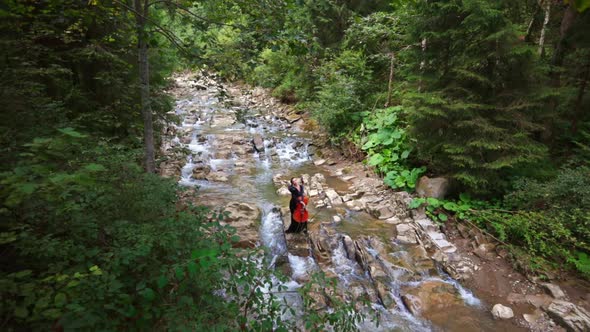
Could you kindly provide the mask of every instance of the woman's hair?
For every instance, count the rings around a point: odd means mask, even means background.
[[[293,185],[293,180],[297,178],[296,177],[292,177],[290,180],[290,184]]]

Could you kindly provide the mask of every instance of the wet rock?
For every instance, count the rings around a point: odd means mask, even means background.
[[[427,315],[446,310],[450,307],[463,305],[463,301],[456,290],[452,285],[439,281],[426,281],[415,287],[409,288],[404,288],[402,291],[402,300],[407,309],[414,315],[429,316]]]
[[[160,173],[159,171],[160,176],[168,178],[175,178],[179,176],[181,172],[181,169],[180,162],[173,161],[169,161],[167,162],[162,162],[160,165]]]
[[[394,216],[394,212],[390,207],[385,205],[381,205],[374,210],[374,216],[382,220],[391,218]]]
[[[345,204],[347,207],[354,211],[359,211],[363,210],[366,206],[364,203],[358,200],[355,200],[351,201],[347,201]]]
[[[590,314],[584,309],[570,302],[559,300],[554,300],[546,310],[549,316],[569,331],[581,332],[586,331],[590,331]]]
[[[199,180],[206,179],[208,174],[212,171],[210,166],[203,163],[200,163],[194,166],[192,173],[192,178],[195,179]]]
[[[376,281],[375,284],[375,288],[383,306],[388,309],[392,309],[396,308],[396,303],[394,298],[391,292],[391,290],[385,283],[380,281]]]
[[[326,161],[323,159],[318,159],[313,161],[314,165],[319,166],[323,165],[323,163],[324,165]]]
[[[290,196],[291,194],[287,187],[281,187],[277,190],[277,194],[281,196]]]
[[[429,178],[426,176],[422,176],[419,180],[416,186],[416,193],[421,197],[431,197],[439,199],[443,199],[447,192],[449,185],[449,181],[445,178],[440,177],[436,178]]]
[[[560,287],[554,284],[548,283],[541,283],[541,284],[549,293],[552,297],[559,300],[566,299],[566,295]]]
[[[354,241],[348,235],[344,235],[342,238],[343,243],[346,254],[349,259],[354,260],[355,260],[356,254],[356,249]]]
[[[262,136],[259,134],[255,134],[252,140],[253,147],[257,153],[258,151],[259,153],[264,152],[265,147],[264,146],[264,142]]]
[[[228,176],[229,175],[223,172],[212,172],[205,176],[208,181],[223,182],[227,182],[229,181]]]
[[[398,234],[396,238],[400,243],[405,244],[413,244],[417,243],[417,239],[415,231],[413,227],[409,224],[399,224],[396,226],[397,234]]]
[[[289,253],[293,255],[302,257],[306,257],[310,256],[310,248],[308,239],[306,234],[302,233],[289,233],[285,234],[287,243],[287,249]]]
[[[227,214],[221,223],[224,224],[229,224],[237,229],[237,233],[240,237],[240,241],[235,245],[238,247],[254,247],[258,241],[258,224],[261,214],[258,208],[245,203],[237,202],[230,202],[223,209]]]
[[[342,200],[338,194],[334,189],[330,188],[330,189],[325,190],[325,193],[328,198],[333,205],[335,205],[342,204]]]
[[[513,310],[509,307],[505,306],[501,304],[497,304],[493,306],[492,310],[492,314],[495,319],[509,319],[514,317],[514,315]]]

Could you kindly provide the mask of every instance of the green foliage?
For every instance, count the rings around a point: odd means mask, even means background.
[[[522,174],[536,165],[545,162],[546,147],[534,140],[534,135],[541,130],[539,116],[543,110],[535,90],[539,68],[533,49],[526,45],[518,44],[517,31],[505,15],[501,3],[481,1],[445,1],[433,3],[419,2],[415,9],[416,24],[412,26],[411,36],[413,40],[425,40],[424,48],[410,48],[407,56],[413,59],[413,85],[405,95],[405,104],[409,112],[410,134],[416,141],[418,157],[428,163],[435,172],[449,174],[470,190],[481,193],[498,193],[506,189],[510,183],[506,180],[512,175]]]
[[[360,124],[362,114],[366,107],[363,102],[369,88],[368,83],[371,72],[367,67],[364,57],[360,52],[345,51],[334,59],[326,63],[322,68],[322,73],[320,79],[322,83],[318,89],[317,100],[312,106],[312,113],[318,120],[332,135],[336,136],[344,134],[350,131]]]
[[[506,204],[520,209],[569,209],[573,209],[577,208],[586,209],[590,209],[590,168],[582,166],[573,168],[564,168],[560,170],[555,178],[542,182],[538,180],[524,178],[514,182],[515,189],[506,196]]]
[[[424,173],[426,167],[410,168],[407,166],[411,151],[405,130],[399,121],[399,117],[403,115],[403,110],[401,106],[397,106],[384,109],[379,109],[367,115],[364,119],[360,129],[362,133],[366,133],[366,138],[362,140],[362,149],[368,152],[368,164],[376,167],[383,175],[385,173],[384,182],[393,188],[404,188],[413,189],[420,175]]]

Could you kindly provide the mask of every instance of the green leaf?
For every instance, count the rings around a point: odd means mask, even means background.
[[[378,153],[373,155],[369,158],[368,163],[369,165],[374,166],[381,164],[383,162],[384,158],[381,154]]]
[[[61,307],[65,305],[67,301],[67,298],[65,294],[60,292],[61,293],[56,294],[55,298],[54,299],[54,305],[57,307]]]
[[[14,312],[14,315],[17,317],[22,318],[26,318],[29,314],[29,313],[26,307],[22,306],[18,307],[17,306]]]
[[[87,137],[87,135],[80,133],[74,130],[73,128],[68,127],[66,128],[61,128],[57,130],[66,135],[77,138],[82,138]]]
[[[17,279],[21,279],[28,276],[32,274],[32,271],[30,270],[24,270],[11,274]]]
[[[184,270],[182,268],[178,267],[175,270],[176,278],[178,279],[182,279],[184,276]]]
[[[410,153],[410,151],[408,150],[404,150],[401,155],[402,160],[403,159],[407,159]]]
[[[410,202],[409,207],[411,209],[415,209],[419,207],[425,202],[425,199],[423,198],[415,198]]]
[[[194,262],[192,261],[188,263],[187,268],[190,276],[193,277],[196,275],[198,268],[197,264]]]
[[[161,289],[161,288],[165,287],[168,283],[168,278],[167,280],[166,276],[162,275],[157,280],[157,287]]]
[[[192,251],[191,256],[192,259],[197,259],[205,257],[216,257],[219,252],[217,249],[197,249]]]
[[[467,193],[462,193],[459,195],[460,201],[466,202],[467,203],[471,201],[471,198],[469,194]]]
[[[443,208],[449,211],[456,211],[458,209],[458,205],[456,203],[452,202],[447,202],[443,204]]]
[[[446,222],[448,219],[447,215],[443,213],[439,213],[438,216],[438,217],[441,221]]]
[[[142,289],[141,294],[144,298],[145,299],[151,302],[152,301],[156,298],[156,294],[151,288],[147,288],[143,290]]]

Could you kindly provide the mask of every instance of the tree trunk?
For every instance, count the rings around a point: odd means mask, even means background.
[[[582,105],[583,99],[587,85],[588,81],[590,78],[590,59],[589,57],[585,67],[582,76],[575,105],[574,112],[571,122],[571,128],[572,134],[576,134],[578,130],[578,123],[579,119],[583,117],[583,110]]]
[[[387,107],[391,106],[392,90],[393,84],[394,70],[394,66],[395,56],[393,52],[389,55],[391,56],[390,69],[388,87],[387,101],[385,105],[385,107]]]
[[[142,5],[141,0],[134,0],[137,26],[138,44],[138,63],[140,82],[141,111],[144,127],[144,137],[145,167],[147,173],[155,173],[155,153],[153,133],[153,126],[151,105],[150,98],[149,75],[149,65],[148,50],[145,32],[145,24],[148,13],[148,0]]]
[[[552,66],[562,66],[563,62],[564,55],[566,43],[567,34],[575,21],[578,14],[577,10],[570,4],[565,11],[561,24],[560,29],[560,36],[552,61]],[[558,73],[553,77],[556,78],[558,83],[559,79],[559,71],[555,71]]]
[[[540,36],[539,43],[539,48],[538,52],[541,57],[544,53],[544,47],[546,28],[550,18],[551,2],[550,0],[545,0],[545,11],[544,9],[545,15]]]
[[[525,43],[526,42],[530,42],[532,38],[532,34],[533,28],[535,24],[537,15],[539,11],[540,7],[541,6],[536,6],[533,14],[527,28],[526,34],[524,38]],[[545,1],[549,1],[551,0],[547,0]]]

